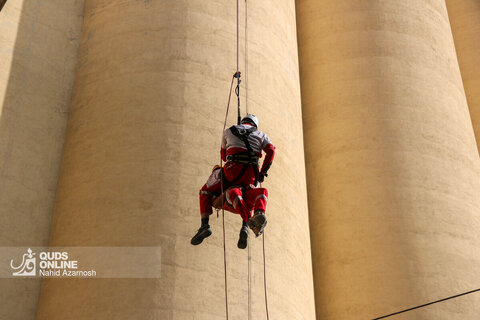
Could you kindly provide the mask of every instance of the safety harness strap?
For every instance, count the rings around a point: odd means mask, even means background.
[[[241,130],[235,126],[228,128],[234,135],[243,141],[247,149],[247,152],[228,156],[227,160],[234,162],[239,163],[244,165],[238,176],[234,180],[225,182],[231,185],[238,181],[245,173],[250,165],[254,170],[255,180],[255,184],[257,183],[259,174],[258,170],[258,166],[259,158],[253,150],[248,140],[249,135],[257,130],[254,126],[247,129],[240,128]]]
[[[227,161],[230,161],[247,165],[249,165],[253,166],[258,165],[259,159],[258,155],[253,157],[247,154],[233,154],[235,155],[231,155],[227,156]]]
[[[255,127],[251,127],[247,129],[243,129],[243,127],[240,131],[236,126],[232,126],[231,128],[230,126],[230,131],[236,136],[243,141],[247,149],[250,156],[256,156],[255,153],[251,147],[250,142],[249,144],[248,137],[249,135],[257,130]]]

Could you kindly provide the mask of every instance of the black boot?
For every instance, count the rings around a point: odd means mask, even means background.
[[[212,234],[212,230],[211,230],[209,225],[208,224],[201,227],[196,234],[191,240],[191,244],[194,245],[199,245],[204,239],[208,237]]]
[[[256,211],[253,217],[251,217],[248,221],[248,225],[257,237],[263,234],[264,228],[265,228],[267,224],[267,220],[264,212],[260,211]]]
[[[247,247],[248,243],[248,227],[247,225],[243,225],[241,229],[239,235],[239,239],[237,245],[238,248],[240,249],[244,249]]]

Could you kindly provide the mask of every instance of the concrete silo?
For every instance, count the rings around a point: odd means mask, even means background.
[[[219,147],[230,81],[236,65],[235,22],[235,4],[219,0],[199,1],[87,1],[78,67],[53,221],[51,246],[157,246],[162,248],[162,277],[157,279],[111,279],[77,280],[52,279],[44,280],[37,319],[112,319],[224,319],[223,260],[221,222],[212,217],[213,235],[198,247],[190,246],[190,238],[199,226],[198,191],[219,159]],[[269,1],[249,4],[249,111],[259,115],[261,129],[267,132],[276,146],[278,154],[265,185],[270,193],[268,212],[270,218],[266,238],[270,316],[277,319],[314,319],[314,306],[305,179],[294,1]],[[241,218],[227,213],[227,252],[231,319],[247,319],[247,252],[235,248]],[[252,248],[253,265],[252,312],[255,319],[264,316],[262,255],[260,239],[255,239]],[[230,125],[236,121],[235,111],[231,111]]]
[[[476,271],[480,265],[478,230],[480,226],[480,164],[455,52],[445,1],[360,1],[346,0],[332,1],[298,0],[297,13],[307,176],[317,317],[321,319],[369,319],[477,288],[479,284]],[[480,310],[479,297],[473,296],[403,315],[405,319],[473,319]]]
[[[473,0],[457,1],[447,0],[446,2],[456,50],[468,104],[476,137],[477,145],[480,145],[480,53],[480,43],[478,39],[480,35],[480,2]]]
[[[41,1],[31,0],[0,1],[1,10],[0,15],[0,244],[3,254],[8,255],[9,250],[25,246],[47,246],[48,242],[52,215],[70,102],[81,29],[83,6],[83,1],[72,0],[68,1],[58,0]],[[0,319],[31,319],[35,316],[40,288],[40,280],[28,279],[13,279],[1,278],[0,283]],[[3,257],[11,260],[14,256]]]

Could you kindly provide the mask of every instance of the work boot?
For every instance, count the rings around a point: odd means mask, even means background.
[[[237,245],[238,248],[240,249],[244,249],[247,247],[248,241],[248,228],[247,226],[243,226],[240,231],[239,235],[239,239]]]
[[[254,215],[254,216],[249,219],[247,223],[250,228],[254,233],[257,237],[263,234],[264,228],[265,228],[267,224],[267,220],[264,212],[257,210]]]
[[[211,230],[209,225],[208,224],[201,227],[196,234],[191,240],[191,244],[194,245],[199,245],[204,239],[208,237],[212,234],[212,230]]]

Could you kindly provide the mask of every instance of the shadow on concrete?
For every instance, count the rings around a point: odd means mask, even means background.
[[[6,2],[6,0],[0,0],[0,12],[2,10]]]
[[[4,92],[0,91],[0,247],[27,247],[44,246],[48,244],[51,220],[60,165],[61,156],[74,78],[76,59],[80,37],[84,0],[9,0],[0,0],[0,61],[0,87],[6,88]],[[36,311],[40,286],[40,279],[4,279],[0,280],[0,319],[34,319]]]

